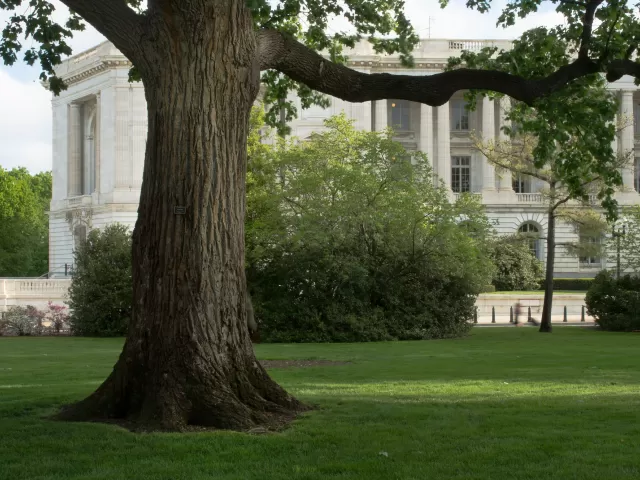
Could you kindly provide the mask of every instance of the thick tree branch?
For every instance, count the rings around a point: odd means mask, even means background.
[[[273,68],[287,75],[294,80],[301,82],[316,90],[350,102],[360,102],[390,98],[404,99],[434,106],[444,105],[456,91],[469,89],[490,90],[508,95],[513,98],[531,105],[536,99],[560,89],[573,80],[599,71],[597,64],[589,59],[579,59],[572,63],[562,67],[547,77],[529,80],[506,72],[462,68],[433,75],[423,76],[396,75],[384,73],[378,74],[368,74],[355,71],[345,66],[332,63],[294,39],[272,30],[266,30],[259,33],[259,56],[261,63],[261,70]]]
[[[529,79],[499,71],[462,68],[427,76],[396,75],[387,73],[367,74],[333,63],[289,36],[273,30],[262,30],[258,33],[260,70],[275,69],[317,91],[354,103],[391,98],[402,99],[434,106],[444,105],[455,92],[468,89],[487,90],[502,93],[531,106],[536,99],[561,89],[575,79],[602,71],[603,67],[597,62],[588,58],[579,58],[546,77]],[[640,65],[630,60],[616,60],[606,67],[607,78],[628,74],[640,78]]]
[[[640,79],[640,64],[628,59],[619,59],[617,60],[613,60],[608,66],[606,74],[606,78],[608,82],[613,82],[618,80],[625,75],[629,75]]]
[[[131,60],[139,49],[139,45],[142,40],[144,33],[142,17],[135,12],[122,0],[60,0],[63,4],[73,11],[77,12],[81,17],[107,38],[126,56]]]
[[[583,19],[583,28],[580,40],[580,46],[578,54],[578,58],[583,59],[589,59],[589,48],[592,35],[593,24],[595,13],[598,7],[604,0],[591,0],[587,3]]]

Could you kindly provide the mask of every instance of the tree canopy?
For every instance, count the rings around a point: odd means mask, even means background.
[[[265,72],[262,79],[269,86],[265,100],[273,106],[267,117],[274,125],[280,121],[277,113],[284,106],[290,119],[296,107],[286,100],[287,92],[295,90],[302,99],[302,107],[325,103],[318,91],[352,102],[391,98],[405,99],[436,106],[445,103],[455,91],[466,89],[484,89],[499,92],[530,105],[541,97],[560,90],[578,78],[595,73],[604,73],[608,81],[614,81],[626,74],[640,78],[640,65],[636,60],[640,37],[637,6],[618,0],[517,0],[506,4],[496,25],[506,27],[551,3],[564,18],[564,23],[548,31],[547,42],[528,44],[525,39],[515,49],[516,55],[501,51],[492,65],[481,66],[462,56],[464,67],[434,75],[418,76],[361,73],[345,67],[345,48],[352,48],[360,38],[366,37],[377,53],[398,54],[405,65],[413,64],[412,51],[420,39],[403,11],[404,1],[350,0],[345,2],[318,0],[278,0],[245,0],[252,15],[259,51],[257,68]],[[82,31],[87,21],[109,39],[137,66],[141,59],[138,45],[153,40],[157,16],[170,15],[177,2],[169,0],[149,0],[145,9],[140,0],[112,0],[101,2],[88,2],[81,0],[61,0],[72,12],[66,23],[58,23],[52,16],[55,6],[47,0],[1,0],[0,8],[12,12],[0,42],[0,54],[6,64],[15,64],[21,53],[24,61],[31,65],[40,63],[41,79],[48,80],[52,91],[57,92],[66,87],[54,72],[55,65],[72,52],[68,42],[74,31]],[[553,38],[561,39],[568,55],[552,68],[521,68],[519,62],[500,62],[506,58],[517,59],[518,54],[528,50],[536,53],[539,59],[559,53]],[[349,31],[330,33],[327,27],[333,17],[345,17],[353,25]],[[226,2],[191,1],[183,2],[215,17],[214,5],[224,6]],[[467,7],[486,13],[491,6],[491,0],[469,0]],[[35,43],[26,48],[24,39],[34,39]],[[441,0],[443,9],[449,1]]]
[[[31,175],[25,168],[17,168],[10,170],[6,170],[0,167],[0,232],[0,276],[38,276],[48,273],[48,218],[47,213],[51,196],[52,181],[50,172]]]

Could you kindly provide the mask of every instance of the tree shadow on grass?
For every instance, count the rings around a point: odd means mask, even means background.
[[[320,409],[302,416],[287,430],[279,434],[256,436],[227,432],[180,434],[134,434],[115,426],[96,424],[75,424],[46,421],[34,416],[1,418],[0,467],[4,478],[161,479],[246,479],[336,478],[373,479],[599,479],[636,479],[640,474],[637,461],[637,449],[640,445],[640,428],[637,423],[638,397],[628,392],[602,392],[588,395],[559,394],[552,396],[533,394],[511,397],[507,391],[496,397],[440,394],[431,396],[364,391],[355,394],[308,383],[297,387],[302,400],[321,405]]]

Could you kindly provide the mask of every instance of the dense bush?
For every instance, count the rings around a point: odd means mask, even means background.
[[[132,281],[131,236],[127,226],[116,224],[110,224],[103,231],[95,230],[90,232],[87,239],[75,252],[75,269],[69,293],[69,306],[71,310],[70,322],[74,335],[87,336],[117,336],[126,334],[132,308]]]
[[[585,299],[588,313],[594,317],[597,323],[602,329],[612,331],[629,331],[640,330],[640,277],[627,275],[623,276],[619,279],[614,278],[610,272],[602,271],[596,277],[588,291]]]
[[[595,280],[592,278],[555,278],[553,281],[553,286],[554,290],[581,291],[587,291]]]
[[[493,279],[493,284],[498,291],[512,291],[535,290],[540,287],[544,279],[544,265],[532,255],[528,242],[513,236],[495,238],[491,245],[490,255],[496,267]]]
[[[488,253],[487,237],[489,228],[480,206],[467,196],[454,205],[449,203],[444,189],[433,187],[432,172],[424,156],[418,152],[408,152],[387,133],[357,131],[342,116],[326,121],[327,131],[301,144],[284,144],[271,149],[263,145],[249,146],[250,157],[247,200],[247,272],[263,341],[276,342],[341,342],[454,337],[465,334],[471,326],[476,296],[491,280],[493,269]]]
[[[46,310],[40,310],[33,306],[12,306],[2,316],[0,320],[0,336],[4,335],[23,336],[50,335],[57,335],[68,329],[66,307],[49,302]]]

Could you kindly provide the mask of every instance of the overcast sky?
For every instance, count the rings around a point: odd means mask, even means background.
[[[40,72],[38,68],[17,63],[11,67],[0,64],[0,165],[6,169],[24,165],[33,173],[51,169],[51,139],[52,135],[51,96],[40,84],[38,77]],[[453,0],[445,10],[439,8],[438,0],[406,0],[407,14],[421,37],[457,39],[512,39],[529,29],[539,25],[552,26],[562,23],[562,17],[550,8],[528,17],[509,29],[496,29],[495,24],[504,0],[499,1],[491,12],[483,15],[465,8],[465,0]],[[105,39],[89,26],[86,31],[78,34],[71,42],[75,54],[92,47]],[[64,20],[67,10],[56,0],[52,1],[58,8],[56,16]],[[4,27],[8,14],[0,10],[0,28]],[[344,26],[339,21],[331,26],[337,30]]]

